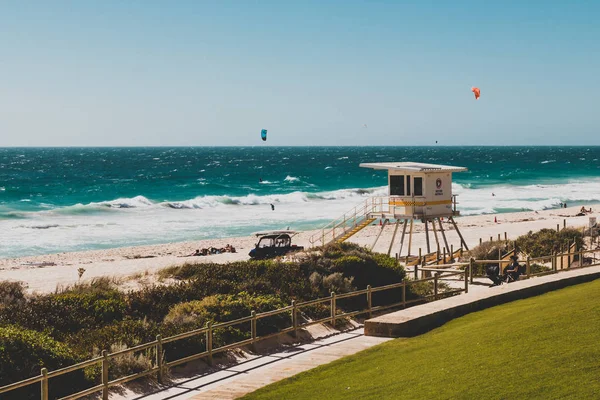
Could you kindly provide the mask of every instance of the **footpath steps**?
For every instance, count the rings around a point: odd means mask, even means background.
[[[451,320],[472,312],[479,311],[497,305],[542,294],[550,291],[581,283],[588,282],[600,278],[600,266],[577,269],[539,277],[534,277],[529,279],[480,290],[473,290],[468,293],[413,307],[403,310],[379,316],[365,321],[364,330],[367,336],[396,338],[394,337],[412,337],[429,331]]]

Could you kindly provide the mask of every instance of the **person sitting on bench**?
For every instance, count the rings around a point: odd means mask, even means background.
[[[518,262],[518,258],[516,255],[512,255],[510,258],[513,262],[505,268],[504,273],[504,279],[507,283],[518,280],[521,273],[521,267]]]

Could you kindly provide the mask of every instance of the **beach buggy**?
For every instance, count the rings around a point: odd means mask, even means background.
[[[291,238],[298,233],[292,231],[275,231],[271,232],[259,232],[254,234],[260,238],[254,249],[249,252],[249,256],[254,259],[267,259],[285,255],[291,252],[303,250],[304,246],[291,245]]]

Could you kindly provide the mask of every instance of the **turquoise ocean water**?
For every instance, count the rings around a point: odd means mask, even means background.
[[[600,147],[255,147],[165,148],[3,148],[0,153],[0,258],[57,252],[246,235],[261,229],[314,229],[347,211],[369,195],[385,195],[386,173],[358,167],[361,162],[412,161],[465,166],[470,171],[454,175],[454,193],[458,193],[462,215],[555,208],[564,200],[572,206],[600,201]]]

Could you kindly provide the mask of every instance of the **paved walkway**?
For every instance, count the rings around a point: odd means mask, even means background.
[[[594,266],[564,271],[554,274],[522,280],[512,283],[485,289],[471,290],[474,285],[469,287],[469,293],[451,297],[379,316],[365,321],[365,330],[367,335],[383,337],[410,337],[425,333],[451,320],[472,312],[513,301],[526,298],[569,286],[594,280],[600,278],[600,266]]]
[[[226,367],[210,374],[183,380],[176,380],[172,387],[146,395],[126,394],[121,398],[150,400],[167,399],[179,400],[192,399],[235,399],[269,384],[360,351],[384,342],[391,339],[364,336],[362,328],[338,334],[306,344],[295,346],[284,351],[268,355],[254,357],[230,367]]]

